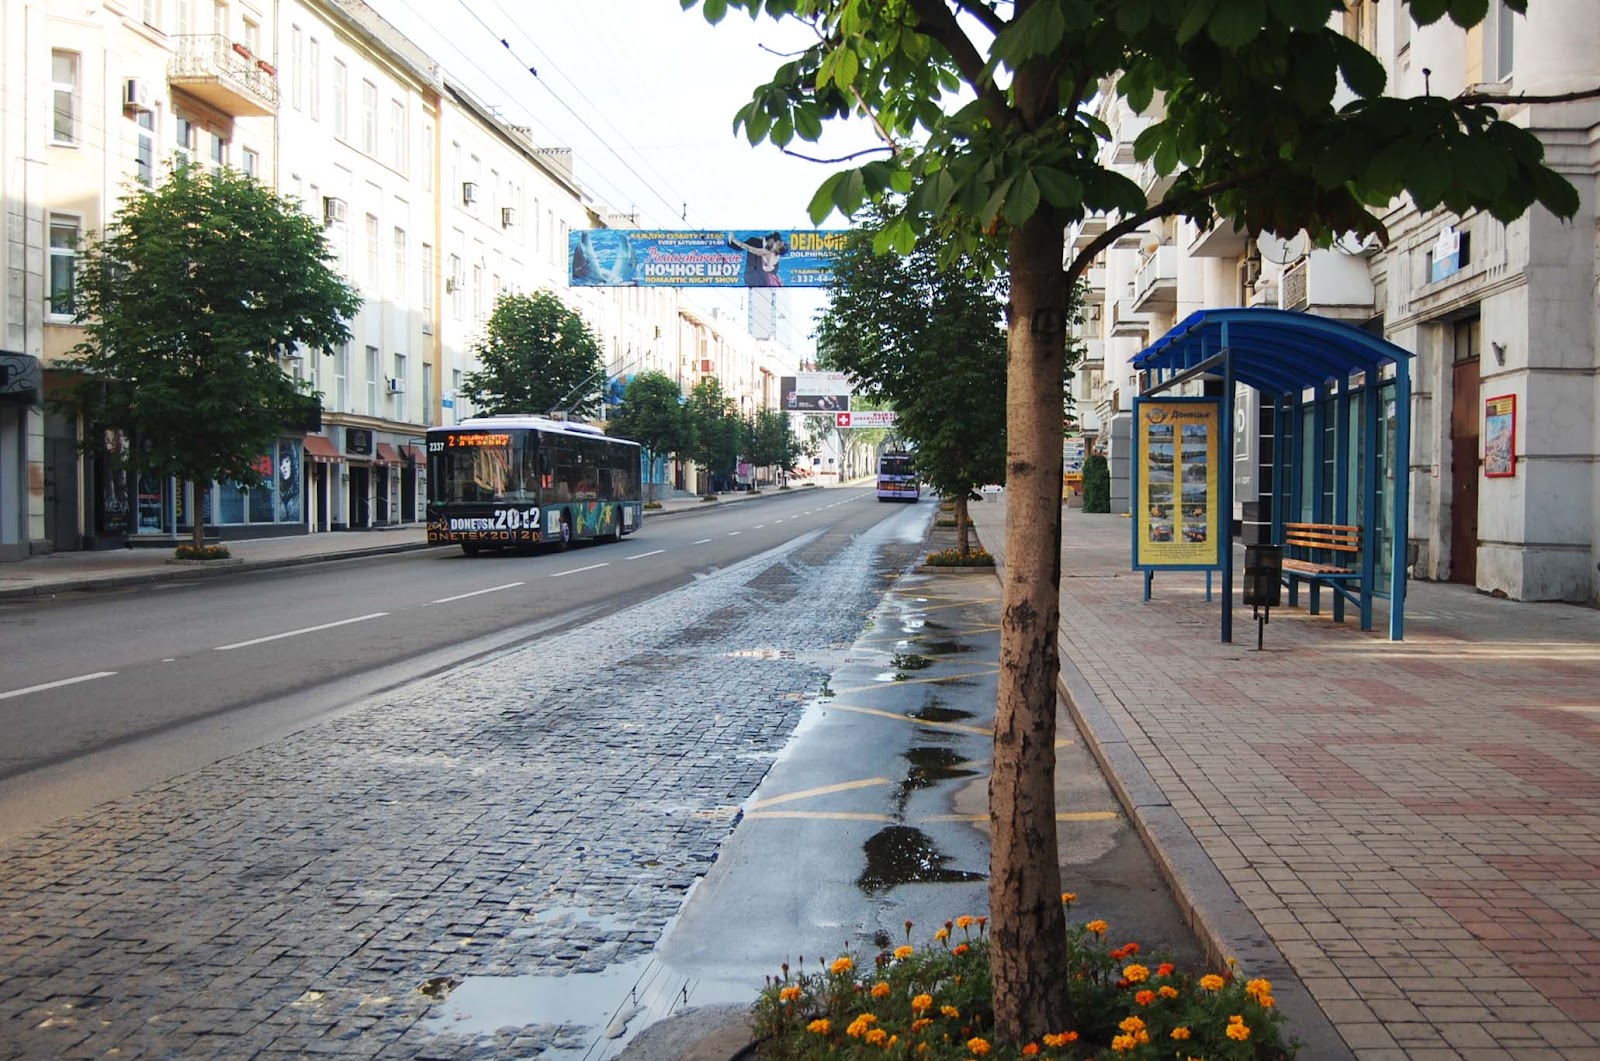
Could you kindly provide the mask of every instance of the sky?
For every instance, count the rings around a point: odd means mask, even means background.
[[[792,51],[812,40],[807,27],[732,12],[717,26],[708,25],[698,7],[685,12],[677,0],[367,0],[374,9],[438,61],[445,71],[513,124],[531,126],[536,144],[574,148],[577,175],[601,210],[637,214],[642,228],[813,228],[806,209],[818,185],[837,167],[788,157],[766,142],[754,147],[731,127],[734,115]],[[790,145],[818,157],[838,157],[873,145],[864,127],[828,129],[819,145]],[[795,290],[779,295],[799,337],[809,332],[812,316],[827,302],[820,293]],[[820,227],[843,227],[837,213]]]

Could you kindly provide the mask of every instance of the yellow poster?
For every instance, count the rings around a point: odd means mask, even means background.
[[[1199,568],[1220,566],[1222,545],[1229,538],[1227,516],[1222,512],[1218,478],[1222,470],[1220,454],[1220,400],[1208,398],[1138,399],[1135,404],[1135,455],[1133,508],[1134,568]]]

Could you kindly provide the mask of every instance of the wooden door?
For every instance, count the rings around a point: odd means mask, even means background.
[[[1451,469],[1452,497],[1450,534],[1451,542],[1450,582],[1476,585],[1476,551],[1478,546],[1479,490],[1481,471],[1480,427],[1480,363],[1475,350],[1472,356],[1454,363],[1451,426]]]

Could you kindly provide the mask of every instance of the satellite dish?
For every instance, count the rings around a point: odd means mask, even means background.
[[[1263,259],[1277,265],[1285,265],[1304,256],[1309,248],[1309,237],[1302,231],[1291,238],[1287,239],[1270,232],[1263,232],[1256,238],[1256,245]]]

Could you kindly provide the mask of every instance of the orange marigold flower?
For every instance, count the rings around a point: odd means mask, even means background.
[[[952,954],[958,956],[968,952],[970,948],[967,943],[961,943],[952,948]]]
[[[1123,1031],[1131,1034],[1144,1030],[1146,1026],[1144,1020],[1137,1016],[1129,1016],[1119,1023],[1118,1027]]]
[[[1079,1036],[1075,1030],[1058,1034],[1046,1034],[1043,1038],[1044,1045],[1053,1049],[1062,1047],[1077,1040]]]
[[[1271,994],[1271,985],[1269,980],[1259,978],[1248,981],[1245,987],[1245,993],[1253,999],[1258,1000]]]
[[[1111,1044],[1113,1051],[1120,1053],[1133,1051],[1138,1044],[1134,1036],[1130,1035],[1119,1035],[1114,1037]]]
[[[1171,1038],[1178,1041],[1185,1041],[1191,1038],[1191,1032],[1189,1028],[1181,1026],[1173,1029],[1171,1033]]]
[[[828,1035],[831,1031],[831,1022],[825,1018],[819,1018],[810,1022],[807,1027],[810,1032],[820,1035]]]
[[[854,966],[853,960],[848,955],[837,959],[830,965],[830,972],[836,975],[847,973],[853,970]]]
[[[887,982],[879,981],[873,985],[870,991],[871,996],[876,999],[880,999],[885,997],[890,994],[890,986]]]
[[[1089,922],[1085,925],[1086,930],[1097,936],[1102,936],[1108,930],[1109,926],[1106,921],[1097,919]]]
[[[1062,903],[1068,905],[1077,900],[1078,897],[1076,893],[1072,892],[1063,892],[1061,896]]]
[[[801,995],[801,987],[794,985],[783,987],[778,995],[781,1002],[791,1002],[797,1000]]]
[[[931,1018],[920,1018],[913,1021],[910,1029],[912,1033],[917,1033],[931,1025],[933,1022]]]
[[[866,1032],[864,1039],[870,1045],[882,1045],[888,1040],[888,1033],[880,1028],[874,1028]]]
[[[1122,971],[1123,978],[1130,984],[1143,983],[1149,979],[1149,971],[1145,966],[1138,964],[1128,964]]]
[[[1218,991],[1225,985],[1225,981],[1221,976],[1214,974],[1208,974],[1200,978],[1199,986],[1205,990],[1210,991]]]
[[[1175,964],[1168,962],[1164,962],[1159,965],[1157,969],[1156,975],[1163,977],[1169,976],[1176,971]]]
[[[1123,948],[1117,948],[1108,952],[1108,956],[1114,960],[1120,960],[1128,956],[1128,952]]]
[[[1180,993],[1177,989],[1169,985],[1163,985],[1158,990],[1158,994],[1161,998],[1170,1000],[1179,997]]]
[[[1024,1045],[1021,1051],[1023,1056],[1036,1056],[1039,1052],[1040,1048],[1037,1043],[1031,1042]]]
[[[1140,945],[1135,942],[1131,942],[1124,945],[1122,949],[1126,955],[1130,956],[1137,955],[1140,951]]]
[[[1155,992],[1148,990],[1141,990],[1134,995],[1137,1004],[1147,1006],[1153,1003],[1157,997]]]
[[[933,1000],[931,994],[923,993],[915,996],[911,1001],[911,1007],[914,1013],[923,1013],[932,1006]]]
[[[940,1010],[941,1014],[947,1018],[958,1019],[960,1015],[956,1007],[949,1005],[943,1005]]]
[[[982,1038],[975,1037],[968,1040],[966,1044],[969,1051],[975,1056],[983,1056],[990,1052],[990,1044]]]
[[[908,945],[904,945],[894,950],[894,958],[897,960],[904,960],[910,958],[914,953],[914,948]]]
[[[1242,1023],[1235,1023],[1231,1021],[1226,1030],[1227,1037],[1241,1042],[1248,1039],[1250,1035],[1250,1029]]]
[[[1273,1008],[1275,1004],[1275,998],[1270,995],[1266,995],[1257,999],[1259,1005],[1267,1009]]]
[[[974,920],[971,916],[963,915],[956,919],[956,926],[963,929],[971,927],[974,923]]]
[[[943,941],[948,940],[950,934],[948,929],[942,928],[936,932],[934,937],[936,941]]]

